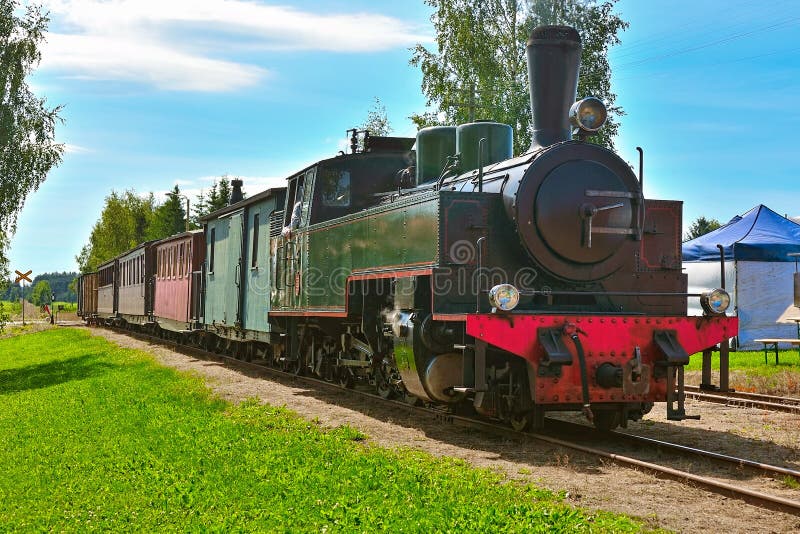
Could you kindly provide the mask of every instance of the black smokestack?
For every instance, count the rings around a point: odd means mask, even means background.
[[[233,179],[231,182],[232,189],[230,199],[230,204],[235,204],[243,199],[243,190],[242,192],[243,181],[240,179]]]
[[[581,41],[578,32],[573,28],[565,26],[540,26],[533,30],[527,43],[527,55],[532,117],[532,150],[571,139],[571,131],[568,114],[571,105],[575,102],[581,53]]]

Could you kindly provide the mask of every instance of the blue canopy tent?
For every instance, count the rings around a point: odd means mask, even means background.
[[[782,314],[793,302],[793,273],[795,269],[795,258],[788,255],[800,252],[800,225],[782,216],[763,205],[758,205],[741,216],[737,216],[720,228],[683,244],[683,266],[688,276],[690,292],[699,292],[710,287],[719,287],[719,254],[718,244],[723,246],[726,263],[726,287],[731,295],[740,324],[738,341],[741,348],[758,348],[753,339],[773,337],[790,338],[797,337],[797,330],[794,324],[775,324]],[[690,313],[700,313],[699,304],[690,302]]]

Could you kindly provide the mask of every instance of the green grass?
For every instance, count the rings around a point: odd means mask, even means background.
[[[0,310],[2,310],[2,313],[13,315],[19,314],[21,311],[21,306],[19,301],[0,301]]]
[[[800,373],[800,360],[797,349],[779,350],[779,363],[776,367],[774,352],[769,350],[767,364],[765,364],[763,351],[742,351],[729,353],[730,369],[745,370],[749,374],[754,374],[764,376],[769,376],[784,371],[795,371]],[[693,370],[698,371],[702,369],[702,352],[692,356],[685,370]],[[712,359],[712,369],[719,370],[719,353],[714,353]]]
[[[640,531],[643,525],[627,517],[573,509],[561,497],[535,487],[507,481],[492,471],[473,469],[458,460],[438,459],[413,451],[389,451],[363,444],[364,436],[347,426],[328,431],[287,411],[249,401],[235,407],[211,396],[202,381],[156,365],[148,354],[117,347],[79,330],[54,329],[43,332],[0,340],[0,523],[4,531],[58,530],[221,531],[235,530],[278,531],[507,532]]]
[[[735,390],[746,392],[755,392],[767,394],[796,396],[800,395],[800,359],[796,349],[779,351],[779,364],[775,365],[774,353],[769,353],[767,365],[764,361],[764,351],[730,352],[730,384]],[[691,357],[687,370],[696,374],[702,369],[702,354],[696,354]],[[719,371],[719,354],[714,354],[712,358],[712,369]]]
[[[72,312],[77,311],[77,303],[71,302],[60,301],[56,301],[55,304],[56,309],[58,310],[58,305],[63,306],[63,312]]]

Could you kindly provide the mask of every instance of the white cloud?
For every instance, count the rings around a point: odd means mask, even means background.
[[[286,184],[286,176],[244,176],[228,175],[228,179],[238,178],[243,181],[243,190],[248,197],[253,196],[270,188],[284,187]],[[174,181],[179,187],[182,194],[188,196],[192,205],[201,191],[207,194],[213,182],[219,180],[220,176],[204,176],[191,179],[179,179]],[[170,186],[169,188],[162,191],[158,191],[154,193],[157,199],[161,199],[167,193],[172,190]]]
[[[92,151],[85,147],[68,143],[64,143],[64,152],[67,154],[75,154],[88,153]]]
[[[41,66],[85,79],[136,81],[153,85],[162,89],[188,91],[227,91],[255,85],[269,73],[260,66],[223,58],[245,50],[314,50],[351,53],[372,52],[410,45],[430,39],[407,23],[395,18],[371,13],[325,14],[303,11],[295,8],[241,0],[45,0],[45,7],[50,10],[55,31],[49,34]]]
[[[258,67],[196,56],[169,49],[158,43],[135,42],[108,36],[51,34],[43,56],[42,67],[56,69],[81,79],[134,81],[152,85],[161,89],[189,91],[225,91],[253,85],[267,73]]]

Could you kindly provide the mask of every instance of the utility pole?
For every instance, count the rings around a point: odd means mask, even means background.
[[[476,109],[482,109],[484,110],[493,109],[493,106],[485,106],[477,104],[477,88],[474,82],[470,82],[469,87],[455,90],[466,97],[464,101],[447,102],[443,102],[443,107],[464,108],[467,110],[468,118],[468,122],[474,122],[476,119]]]
[[[20,300],[22,319],[22,326],[25,326],[25,305],[24,307],[25,299],[25,283],[26,282],[22,281],[20,282],[21,292]]]
[[[32,272],[31,269],[24,273],[18,270],[15,271],[17,276],[14,283],[19,283],[21,287],[21,296],[20,300],[22,317],[22,323],[25,327],[24,308],[24,297],[25,281],[32,282],[30,276]]]

